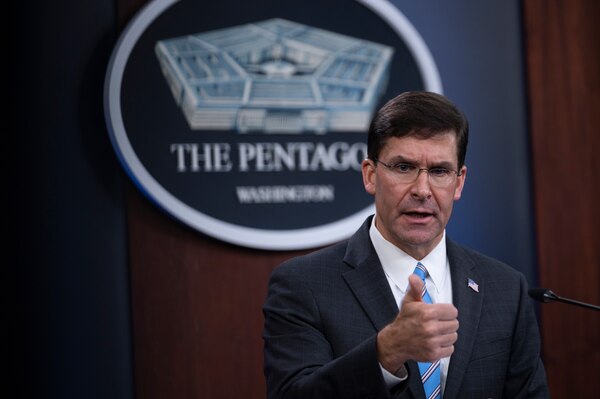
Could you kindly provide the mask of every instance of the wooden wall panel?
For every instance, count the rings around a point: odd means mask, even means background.
[[[528,79],[534,195],[540,285],[552,289],[558,295],[596,304],[600,303],[600,208],[598,204],[600,191],[600,38],[600,3],[595,0],[524,0],[524,31]],[[554,398],[576,398],[597,396],[600,371],[600,313],[559,303],[542,305],[541,316],[544,354],[551,392]]]

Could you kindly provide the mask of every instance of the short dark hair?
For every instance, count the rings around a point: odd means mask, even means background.
[[[437,93],[422,91],[412,91],[402,93],[389,101],[378,111],[371,123],[368,134],[368,159],[376,160],[387,141],[391,137],[400,137],[413,136],[425,139],[451,131],[456,135],[458,166],[459,170],[464,164],[468,141],[468,122],[466,116],[451,102],[445,97]]]

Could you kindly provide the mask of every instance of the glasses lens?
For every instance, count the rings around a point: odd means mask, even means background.
[[[448,171],[444,174],[435,174],[429,173],[429,180],[432,185],[439,187],[444,187],[452,183],[454,174],[452,172]]]

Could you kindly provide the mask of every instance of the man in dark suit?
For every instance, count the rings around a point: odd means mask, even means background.
[[[540,339],[536,320],[527,292],[527,283],[523,275],[507,265],[458,244],[446,237],[445,228],[451,215],[453,202],[460,199],[468,170],[464,164],[468,139],[468,122],[462,113],[442,95],[424,92],[407,92],[389,101],[376,115],[368,132],[368,158],[361,164],[365,190],[374,196],[376,211],[349,240],[307,255],[289,260],[273,271],[264,308],[265,323],[264,336],[265,373],[269,398],[543,398],[548,397],[545,373],[540,357]]]

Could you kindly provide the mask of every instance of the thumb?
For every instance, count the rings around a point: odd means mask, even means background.
[[[422,296],[423,282],[419,276],[415,274],[411,274],[408,279],[409,283],[406,293],[403,300],[403,303],[414,302],[423,302]]]

